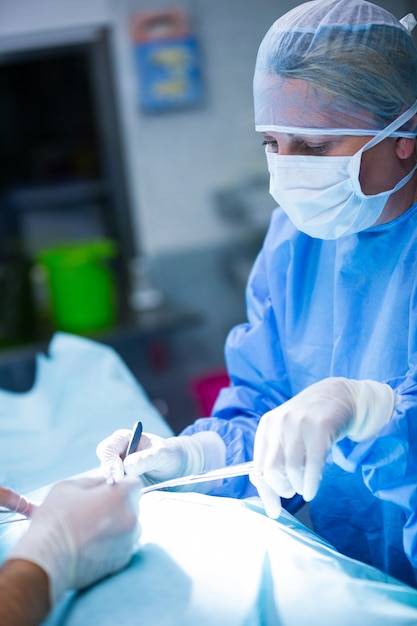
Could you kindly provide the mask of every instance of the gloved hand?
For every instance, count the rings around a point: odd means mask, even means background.
[[[109,485],[101,478],[83,478],[63,481],[54,485],[42,504],[33,512],[32,521],[26,533],[8,555],[8,559],[23,559],[35,563],[45,571],[49,577],[51,608],[58,601],[66,590],[85,588],[98,580],[123,568],[130,561],[140,535],[138,516],[140,489],[139,481],[129,478],[118,484]]]
[[[345,378],[327,378],[310,386],[280,406],[264,414],[259,423],[255,438],[254,451],[255,472],[250,477],[264,503],[267,514],[273,518],[278,518],[281,508],[280,497],[289,498],[298,493],[307,501],[312,500],[317,493],[326,457],[332,444],[346,437],[358,442],[375,436],[390,419],[394,410],[395,394],[388,385],[370,380],[358,381]]]
[[[173,478],[217,468],[225,464],[226,452],[225,444],[217,433],[208,431],[199,432],[191,436],[180,436],[165,438],[149,433],[142,433],[137,452],[132,453],[126,457],[126,453],[132,432],[124,429],[116,431],[109,437],[100,442],[96,451],[101,463],[101,471],[105,477],[113,476],[116,481],[120,480],[124,474],[139,476],[145,485],[152,484]]]
[[[31,516],[36,507],[36,504],[28,499],[24,496],[19,494],[12,489],[5,487],[0,487],[0,506],[10,510],[12,512],[20,513],[22,515],[29,517]]]

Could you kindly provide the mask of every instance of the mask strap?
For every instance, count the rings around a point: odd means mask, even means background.
[[[376,135],[364,146],[361,151],[367,150],[379,143],[396,131],[406,122],[417,112],[417,99],[414,104],[386,127],[382,130]]]

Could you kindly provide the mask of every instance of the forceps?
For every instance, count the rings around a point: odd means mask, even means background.
[[[144,487],[140,490],[142,494],[152,491],[162,489],[167,489],[173,487],[211,481],[216,480],[247,475],[250,473],[255,473],[253,461],[249,461],[238,464],[231,465],[217,469],[171,479]]]

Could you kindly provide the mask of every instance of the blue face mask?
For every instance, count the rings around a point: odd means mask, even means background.
[[[410,172],[391,189],[374,195],[366,195],[362,192],[359,179],[362,153],[382,141],[399,128],[417,112],[417,102],[392,123],[376,135],[352,156],[289,156],[266,152],[270,179],[270,193],[299,230],[313,237],[324,239],[336,239],[342,236],[359,232],[372,226],[381,215],[390,196],[401,188],[410,180],[417,168],[417,163]]]

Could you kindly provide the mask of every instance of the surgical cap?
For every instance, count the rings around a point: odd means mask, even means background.
[[[254,78],[255,129],[262,131],[273,130],[285,132],[295,128],[308,129],[313,132],[323,129],[340,132],[344,129],[358,130],[356,134],[375,134],[417,102],[417,49],[409,33],[416,22],[411,13],[400,21],[381,7],[363,0],[314,0],[299,5],[278,19],[267,32],[259,48]],[[417,122],[415,114],[396,134],[417,135]]]

